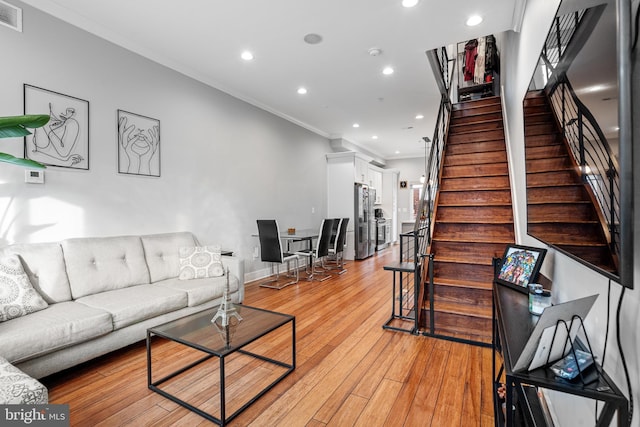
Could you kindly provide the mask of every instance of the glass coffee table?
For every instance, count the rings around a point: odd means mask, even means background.
[[[148,329],[146,341],[147,349],[147,368],[148,388],[223,427],[283,379],[295,369],[295,316],[288,315],[235,303],[236,310],[242,319],[230,318],[230,326],[224,327],[210,322],[219,308],[209,309]],[[179,349],[158,346],[166,339],[181,344]],[[160,378],[154,379],[154,366]],[[229,406],[231,415],[226,415]]]

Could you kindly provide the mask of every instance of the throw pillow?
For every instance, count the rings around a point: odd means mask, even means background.
[[[182,280],[188,280],[198,278],[219,277],[224,275],[224,270],[221,259],[221,250],[219,246],[210,246],[200,247],[196,246],[194,247],[182,247],[179,249],[180,261],[180,269],[179,278]]]
[[[0,258],[0,322],[8,320],[41,310],[48,307],[48,303],[41,297],[33,287],[30,282],[17,255],[9,255]]]

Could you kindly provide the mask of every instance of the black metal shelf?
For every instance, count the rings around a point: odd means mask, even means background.
[[[538,387],[597,400],[604,403],[597,425],[610,425],[616,413],[618,427],[629,427],[628,412],[628,401],[622,392],[600,366],[596,366],[595,376],[588,381],[569,381],[557,378],[549,368],[543,367],[530,371],[514,372],[512,367],[524,348],[537,322],[537,316],[531,315],[528,310],[528,296],[522,292],[494,283],[493,318],[493,341],[494,347],[493,364],[495,425],[500,426],[517,426],[522,425],[545,426],[549,425],[549,417],[537,393]],[[506,392],[506,408],[513,408],[506,411],[506,420],[502,413],[501,403],[496,392],[504,372]],[[503,356],[498,369],[499,353]]]

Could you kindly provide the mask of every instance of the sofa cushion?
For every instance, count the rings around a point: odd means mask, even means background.
[[[184,280],[189,280],[197,278],[219,277],[224,275],[224,268],[221,261],[221,250],[219,246],[206,246],[202,247],[196,246],[179,247],[180,265],[179,279]]]
[[[141,240],[144,248],[145,255],[149,270],[151,282],[155,282],[166,279],[178,277],[179,273],[179,248],[185,246],[195,246],[196,244],[193,234],[189,232],[176,232],[141,236]]]
[[[0,323],[0,354],[12,363],[16,363],[49,353],[105,334],[113,330],[111,315],[107,312],[73,302],[64,302],[50,305],[47,309],[5,322]]]
[[[226,285],[226,276],[222,277],[218,277],[195,279],[190,280],[170,279],[154,283],[154,285],[182,291],[187,293],[188,297],[188,306],[192,307],[223,296],[223,291]],[[239,280],[234,276],[230,274],[230,280],[229,287],[231,293],[238,291],[239,287]]]
[[[20,260],[17,255],[8,255],[4,256],[0,256],[0,323],[44,309],[48,306],[47,302],[41,297],[31,284],[28,277],[23,268]]]
[[[120,236],[118,237],[90,238],[80,238],[64,240],[62,244],[72,295],[76,299],[89,295],[136,285],[149,283],[149,273],[144,256],[144,252],[140,238],[135,236]]]
[[[71,301],[71,292],[67,276],[61,244],[57,243],[32,243],[30,244],[17,244],[5,247],[0,251],[0,255],[5,254],[17,254],[20,258],[24,269],[27,274],[32,285],[38,292],[49,304],[67,301]]]
[[[76,302],[109,312],[112,316],[114,330],[122,328],[165,313],[187,307],[187,296],[185,292],[149,284],[146,284],[104,292],[79,298]]]
[[[44,385],[12,365],[4,358],[0,357],[0,405],[31,404],[48,404],[48,391]],[[26,422],[24,424],[31,424]]]

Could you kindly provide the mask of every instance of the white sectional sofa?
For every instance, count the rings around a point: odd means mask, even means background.
[[[0,256],[17,254],[32,285],[48,304],[46,308],[15,318],[0,322],[0,356],[33,378],[43,377],[144,339],[147,328],[218,305],[226,284],[226,277],[211,277],[182,280],[178,277],[180,270],[179,247],[198,247],[193,233],[180,232],[166,234],[70,239],[54,243],[16,244],[0,249]],[[230,289],[233,302],[242,302],[244,297],[243,265],[241,260],[230,256],[222,256],[222,265],[229,269]]]

